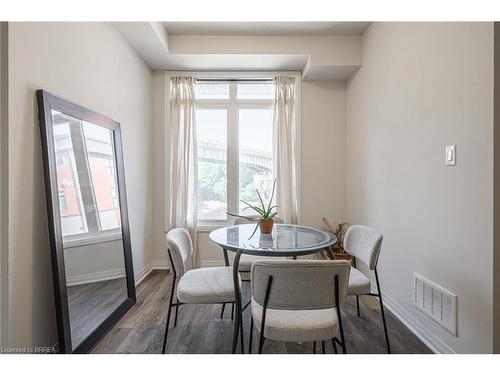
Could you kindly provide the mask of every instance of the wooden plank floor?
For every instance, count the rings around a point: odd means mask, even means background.
[[[127,314],[101,341],[94,349],[92,353],[161,353],[168,306],[168,299],[172,277],[167,271],[154,271],[137,287],[138,302]],[[173,313],[167,346],[167,353],[230,353],[232,333],[231,308],[226,307],[224,318],[220,320],[221,305],[180,305],[177,327],[173,328]],[[343,320],[348,353],[386,353],[385,343],[377,299],[373,297],[361,296],[361,319],[356,316],[355,298],[349,298],[344,308],[345,315]],[[432,353],[427,347],[387,310],[386,315],[391,344],[393,353]],[[263,348],[264,353],[312,353],[312,343],[283,343],[267,340]],[[248,308],[244,313],[245,349],[248,353],[249,313]],[[244,301],[249,300],[249,283],[244,283],[243,297]],[[327,343],[327,353],[332,353],[332,345]],[[256,333],[254,339],[254,353],[256,349]]]
[[[125,277],[121,278],[103,281],[71,286],[67,289],[72,341],[73,347],[78,346],[88,335],[92,331],[97,327],[120,305],[127,295],[127,289]]]

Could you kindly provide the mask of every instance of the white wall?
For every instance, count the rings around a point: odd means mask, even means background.
[[[7,74],[8,52],[7,46],[8,30],[8,26],[6,22],[0,22],[0,347],[6,342],[8,302],[8,292],[7,285],[8,281],[7,274],[7,217],[7,203],[6,199],[7,195],[7,164],[8,158],[7,147],[8,107],[7,88],[8,78]]]
[[[9,318],[9,346],[52,346],[57,340],[56,333],[47,222],[39,127],[36,112],[35,89],[42,88],[66,99],[92,109],[121,123],[123,138],[125,172],[134,267],[137,276],[152,261],[151,246],[152,204],[151,192],[152,176],[151,91],[151,72],[110,25],[100,23],[9,23],[9,97],[11,104],[9,111],[9,296],[10,305]]]
[[[345,178],[346,166],[346,147],[345,143],[346,131],[346,89],[344,81],[302,81],[302,113],[301,150],[302,162],[301,169],[302,173],[301,186],[302,224],[322,228],[323,226],[322,217],[326,217],[333,226],[346,219],[346,182]]]
[[[364,35],[362,45],[363,65],[347,84],[347,210],[349,221],[371,225],[380,229],[385,235],[380,262],[381,283],[388,304],[400,310],[440,350],[468,353],[492,352],[492,294],[493,136],[493,23],[373,23]],[[412,306],[412,272],[417,272],[458,295],[458,337],[454,336]],[[444,167],[445,145],[457,144],[457,167]]]
[[[123,242],[121,238],[117,240],[100,242],[78,246],[66,247],[64,249],[66,280],[67,285],[74,285],[84,283],[95,282],[108,279],[121,277],[125,277],[125,264],[123,254]]]
[[[302,211],[301,218],[302,224],[323,228],[322,217],[326,216],[333,225],[346,219],[345,162],[346,89],[344,81],[302,81],[301,126],[301,140],[302,172],[301,187]],[[164,155],[165,103],[164,74],[156,71],[153,75],[154,104],[153,113],[155,138],[154,179],[154,232],[155,258],[165,262],[167,258],[164,237],[164,210],[165,172]],[[224,262],[221,249],[209,241],[209,230],[198,234],[198,246],[202,266],[220,265]]]
[[[164,264],[167,264],[167,256],[165,236],[165,193],[166,189],[165,180],[165,145],[166,109],[168,93],[166,92],[165,81],[165,73],[159,72],[153,72],[153,113],[152,118],[153,122],[154,142],[153,152],[154,156],[153,161],[153,199],[154,203],[153,214],[153,231],[154,259]]]
[[[494,337],[493,342],[493,350],[495,354],[500,354],[500,151],[494,152],[494,240],[493,269],[494,309],[493,318],[494,322],[493,333]],[[494,26],[494,149],[500,150],[500,23],[495,21]]]

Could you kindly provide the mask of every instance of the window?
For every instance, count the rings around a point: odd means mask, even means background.
[[[229,221],[226,212],[238,212],[251,215],[256,213],[249,210],[243,211],[244,206],[240,199],[255,205],[259,202],[256,189],[264,193],[263,199],[269,199],[274,178],[273,117],[274,85],[268,81],[231,81],[205,82],[201,81],[195,85],[198,167],[198,219],[201,224],[223,224]]]
[[[102,127],[53,111],[52,115],[57,171],[58,190],[62,232],[64,241],[69,241],[94,238],[103,234],[120,234],[121,219],[118,201],[115,165],[112,132]]]
[[[215,109],[198,109],[196,113],[197,119],[198,175],[198,193],[199,197],[198,216],[199,220],[225,220],[227,208],[227,147],[227,109],[213,108]]]
[[[65,116],[54,111],[53,116],[55,125],[53,126],[55,149],[57,164],[57,176],[61,219],[61,223],[63,236],[68,236],[80,234],[88,232],[88,228],[80,187],[79,177],[76,166],[73,139],[70,129],[72,122]]]
[[[60,191],[58,192],[59,200],[59,204],[61,212],[67,211],[68,209],[67,200],[66,202],[65,193],[64,191]]]
[[[262,197],[266,203],[269,198],[271,193],[273,182],[273,109],[239,109],[239,199],[254,205],[260,205],[256,190],[257,188],[261,194],[264,193]],[[242,204],[239,208],[240,213],[244,214]]]
[[[85,145],[92,183],[92,188],[99,218],[98,223],[98,229],[102,231],[120,228],[120,213],[115,201],[116,180],[115,175],[112,132],[107,129],[87,122],[83,122],[83,132]]]
[[[106,167],[106,169],[108,176],[114,176],[114,164],[112,159],[105,159]]]

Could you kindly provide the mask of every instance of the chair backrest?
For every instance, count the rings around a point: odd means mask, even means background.
[[[234,220],[233,224],[235,225],[239,225],[252,223],[252,221],[250,221],[245,218],[240,217],[236,217]],[[283,219],[277,216],[273,218],[273,221],[277,224],[282,224],[284,223]],[[259,217],[254,215],[249,215],[249,217],[255,218]]]
[[[365,263],[371,270],[376,268],[383,239],[383,235],[376,229],[368,226],[360,225],[351,225],[346,232],[344,240],[344,249],[353,256]]]
[[[181,277],[185,272],[185,265],[186,261],[190,259],[193,253],[193,249],[192,240],[188,230],[181,228],[176,228],[169,231],[166,236],[167,244],[169,250],[172,258],[173,266],[177,275],[177,277]]]
[[[271,259],[269,260],[258,260],[252,263],[251,273],[252,297],[258,304],[263,305],[264,303],[269,276],[273,276],[267,307],[275,309],[307,310],[331,308],[336,306],[335,276],[338,275],[339,302],[341,305],[345,298],[347,290],[350,268],[349,262],[342,260],[333,261],[315,260],[281,260]]]

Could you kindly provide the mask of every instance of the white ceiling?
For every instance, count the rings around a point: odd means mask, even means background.
[[[361,35],[366,29],[371,22],[162,22],[168,34],[173,35],[272,35]]]

